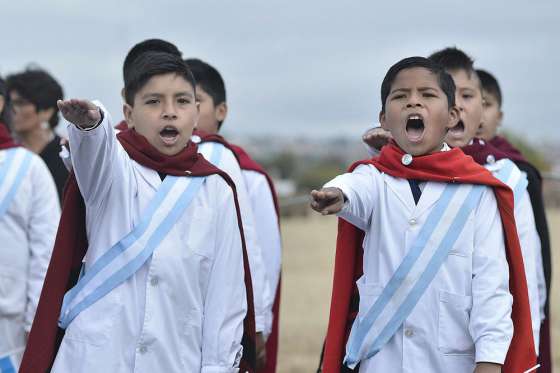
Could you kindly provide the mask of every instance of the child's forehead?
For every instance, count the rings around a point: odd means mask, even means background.
[[[475,71],[468,71],[464,69],[458,69],[454,70],[449,70],[448,72],[453,79],[455,84],[458,89],[463,88],[481,88],[479,79]]]
[[[433,72],[426,68],[422,67],[410,67],[402,70],[398,72],[393,82],[391,89],[393,90],[404,87],[414,85],[424,85],[436,88],[440,88],[439,87],[438,77]]]
[[[161,74],[155,75],[149,78],[144,85],[140,91],[149,90],[181,90],[186,91],[191,93],[195,90],[191,83],[185,77],[180,74],[174,73],[167,73],[165,74]]]

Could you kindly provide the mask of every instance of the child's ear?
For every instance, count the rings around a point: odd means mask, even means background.
[[[124,102],[126,100],[125,97],[125,90],[124,86],[121,90],[121,96]]]
[[[388,131],[390,129],[386,128],[385,113],[384,111],[380,111],[379,116],[379,121],[381,128]]]
[[[503,124],[502,123],[503,120],[504,114],[500,109],[499,114],[498,128],[499,127]]]
[[[226,118],[228,110],[227,103],[225,102],[223,102],[216,106],[215,111],[216,118],[218,122],[224,122]]]
[[[127,123],[129,128],[133,128],[134,126],[132,115],[132,108],[129,104],[125,103],[123,105],[123,113],[125,120]]]
[[[0,113],[2,113],[4,108],[5,102],[4,96],[0,95]]]
[[[454,106],[450,108],[449,113],[449,120],[446,126],[447,129],[451,129],[457,125],[460,119],[460,112],[457,106]]]

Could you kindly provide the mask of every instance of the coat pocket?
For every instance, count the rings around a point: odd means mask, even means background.
[[[452,355],[470,355],[474,353],[474,343],[469,330],[470,313],[472,306],[472,296],[456,294],[444,291],[440,291],[439,296],[438,344],[438,348],[442,353]]]
[[[358,288],[359,294],[359,312],[358,316],[360,319],[364,317],[371,308],[382,292],[384,287],[377,283],[367,283],[364,275],[356,283]]]

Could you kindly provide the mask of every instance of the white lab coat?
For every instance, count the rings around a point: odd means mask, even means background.
[[[15,196],[5,213],[0,219],[0,357],[12,355],[13,364],[19,364],[26,343],[25,333],[30,331],[32,322],[35,314],[44,279],[51,255],[60,216],[60,209],[57,191],[52,176],[44,162],[39,156],[32,154],[30,166]],[[0,160],[4,160],[6,150],[0,150]],[[30,152],[19,147],[18,152]]]
[[[262,249],[263,257],[270,288],[270,296],[267,300],[266,307],[268,311],[272,309],[277,289],[279,284],[282,256],[281,237],[277,213],[276,212],[272,193],[266,177],[262,174],[258,172],[250,170],[241,170],[247,187],[250,200],[255,221],[257,235],[259,243]],[[271,329],[273,320],[267,317],[267,330]]]
[[[505,255],[503,231],[494,193],[489,187],[485,189],[480,200],[443,265],[404,323],[378,354],[360,363],[360,372],[435,372],[472,373],[477,361],[504,363],[513,332],[511,315],[512,298],[508,288],[509,272]],[[362,317],[373,304],[400,264],[415,240],[428,215],[445,188],[446,183],[424,182],[421,198],[416,206],[407,180],[393,177],[380,172],[371,165],[360,165],[352,172],[337,177],[324,186],[341,188],[348,200],[339,216],[365,231],[363,275],[358,282],[360,300],[358,317]]]
[[[238,162],[232,151],[224,147],[220,161],[215,166],[226,172],[231,178],[235,184],[238,198],[247,250],[253,288],[256,332],[262,332],[266,335],[270,334],[270,328],[267,328],[268,322],[266,321],[272,319],[271,291],[262,252],[257,233],[257,228],[246,183],[244,179]],[[199,144],[199,151],[208,160],[213,147],[217,144],[213,142],[205,142]]]
[[[534,341],[536,351],[539,352],[539,345],[540,327],[544,310],[544,302],[546,299],[546,291],[543,295],[539,290],[539,285],[545,288],[544,281],[544,273],[542,265],[541,245],[534,219],[533,210],[528,192],[525,190],[520,200],[515,202],[514,210],[514,214],[524,265],[527,283]],[[496,174],[507,164],[501,160],[494,163],[484,166],[494,174]],[[539,279],[539,267],[542,274]],[[541,314],[541,302],[543,310]]]
[[[68,326],[53,366],[53,373],[82,372],[86,373],[111,372],[117,373],[146,372],[236,372],[242,350],[241,343],[246,305],[241,239],[231,187],[218,175],[212,175],[207,178],[183,216],[171,230],[166,238],[156,249],[152,257],[132,277],[78,315]],[[161,183],[158,173],[135,162],[127,154],[116,138],[107,113],[101,125],[89,131],[83,131],[68,123],[68,128],[73,169],[86,204],[86,228],[89,246],[85,259],[85,272],[105,252],[132,230]]]

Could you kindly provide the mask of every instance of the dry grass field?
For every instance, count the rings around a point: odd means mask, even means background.
[[[326,328],[330,298],[336,229],[336,219],[332,217],[324,217],[313,215],[307,218],[291,218],[283,220],[282,230],[284,243],[283,286],[281,313],[281,335],[278,373],[312,373],[316,371],[323,338]],[[560,373],[560,275],[556,275],[552,289],[553,297],[552,301],[553,341],[556,351],[555,360],[556,372]],[[560,265],[560,210],[548,211],[549,224],[552,236],[552,245],[556,274]]]

